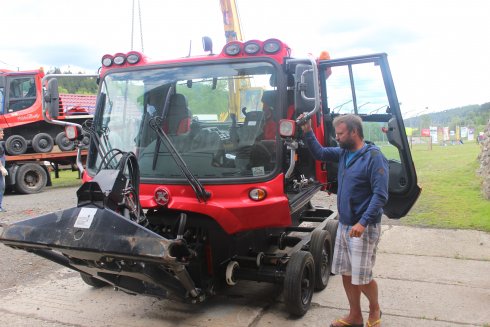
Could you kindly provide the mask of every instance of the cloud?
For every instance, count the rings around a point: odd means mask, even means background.
[[[89,45],[77,44],[69,45],[65,44],[61,45],[51,44],[38,44],[40,45],[29,46],[25,45],[12,48],[7,48],[3,54],[11,62],[15,62],[26,63],[18,67],[22,70],[27,70],[42,66],[46,68],[68,66],[72,65],[82,68],[84,71],[94,73],[100,65],[101,54],[94,55],[93,49]]]

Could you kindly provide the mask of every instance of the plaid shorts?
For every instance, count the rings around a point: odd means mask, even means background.
[[[372,269],[375,263],[377,246],[380,238],[381,230],[381,224],[379,223],[367,226],[361,237],[357,238],[348,236],[352,226],[346,225],[339,223],[337,231],[332,267],[332,274],[348,275],[352,277],[352,284],[357,285],[362,285],[369,284],[372,279]]]

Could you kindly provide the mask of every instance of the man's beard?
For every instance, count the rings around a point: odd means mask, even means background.
[[[353,142],[354,141],[350,139],[343,142],[339,142],[339,145],[340,147],[349,151],[354,149],[355,147],[355,143]]]

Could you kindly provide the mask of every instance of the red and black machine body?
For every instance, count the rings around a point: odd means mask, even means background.
[[[315,135],[324,146],[337,146],[332,121],[337,115],[354,112],[363,118],[366,139],[379,145],[390,162],[390,200],[384,212],[393,219],[407,214],[420,192],[386,55],[380,54],[332,60],[327,58],[293,58],[290,47],[276,38],[264,41],[229,42],[220,53],[165,61],[151,61],[139,52],[103,56],[94,123],[84,131],[91,137],[83,184],[79,190],[77,207],[16,223],[5,227],[0,239],[6,245],[32,252],[80,272],[84,281],[93,286],[112,285],[130,293],[201,302],[225,285],[233,285],[243,279],[283,284],[286,309],[297,316],[308,311],[313,290],[322,290],[327,286],[338,221],[337,211],[313,205],[311,200],[320,191],[336,192],[336,165],[315,162],[303,142],[298,117],[302,113],[311,118]],[[57,103],[52,102],[49,116],[56,118]],[[58,95],[49,88],[45,99],[55,99]],[[73,135],[80,134],[79,126]]]

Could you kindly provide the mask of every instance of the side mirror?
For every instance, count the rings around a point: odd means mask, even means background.
[[[205,36],[203,38],[202,36],[203,50],[206,52],[210,52],[211,55],[213,52],[213,45],[211,37]]]
[[[43,110],[47,110],[50,119],[57,119],[59,115],[59,99],[58,82],[56,78],[53,78],[48,81],[47,89],[44,96],[44,105]]]
[[[294,92],[295,109],[298,114],[305,112],[309,112],[315,109],[315,83],[317,83],[314,78],[314,72],[312,66],[303,64],[298,64],[295,69],[295,94]]]

